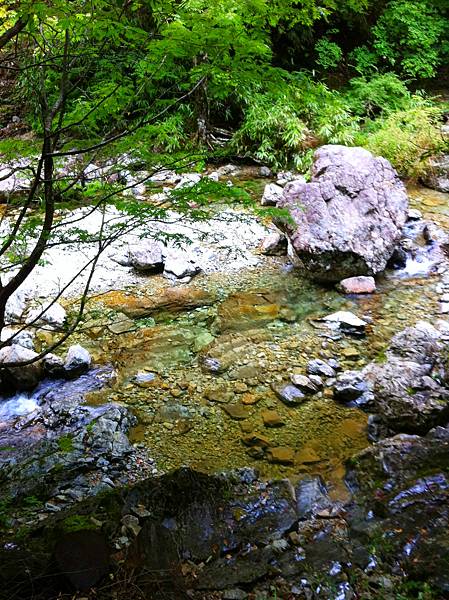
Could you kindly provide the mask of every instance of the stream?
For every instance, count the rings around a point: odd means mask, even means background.
[[[138,424],[131,432],[131,441],[147,449],[161,473],[184,465],[208,473],[250,465],[257,468],[262,477],[299,479],[305,474],[320,474],[328,482],[335,497],[344,496],[344,461],[367,446],[367,415],[358,408],[344,406],[334,401],[329,387],[297,407],[288,407],[279,400],[271,386],[289,382],[290,375],[304,373],[307,362],[316,358],[337,360],[342,369],[359,369],[383,354],[392,336],[398,331],[422,319],[432,321],[441,317],[438,292],[441,273],[436,272],[437,255],[431,243],[419,251],[409,255],[404,268],[386,273],[377,280],[377,293],[366,296],[346,296],[305,279],[286,257],[265,257],[257,266],[230,273],[219,272],[195,277],[188,286],[188,294],[199,299],[188,308],[176,303],[142,316],[131,316],[134,308],[166,293],[171,284],[160,275],[147,278],[143,284],[97,296],[91,303],[83,326],[70,342],[81,344],[89,350],[95,363],[113,365],[117,376],[106,387],[86,394],[87,404],[95,406],[114,401],[128,406],[138,418]],[[449,227],[448,196],[418,186],[410,186],[410,205],[444,228]],[[0,417],[3,427],[39,410],[40,395],[39,391],[6,399],[0,405]],[[319,322],[320,318],[340,310],[350,311],[369,323],[365,337],[355,337],[335,332]],[[255,433],[265,438],[270,445],[285,450],[291,459],[279,461],[246,445],[243,440]]]

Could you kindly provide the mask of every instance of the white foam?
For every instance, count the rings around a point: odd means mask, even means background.
[[[18,394],[9,400],[0,403],[0,419],[5,421],[20,416],[26,415],[31,413],[37,409],[38,405],[37,401],[33,398],[25,394]]]

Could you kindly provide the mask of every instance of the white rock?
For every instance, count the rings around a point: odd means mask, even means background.
[[[7,366],[2,368],[2,380],[6,385],[18,390],[31,390],[38,384],[43,374],[41,361],[37,361],[27,365],[21,365],[16,367],[12,366]],[[0,364],[10,363],[19,364],[37,358],[38,354],[31,350],[23,347],[17,344],[4,347],[0,349]]]
[[[164,275],[170,278],[183,279],[190,278],[199,273],[200,269],[193,259],[186,253],[182,251],[171,250],[166,254],[164,266]]]
[[[261,247],[261,252],[266,255],[282,256],[287,254],[287,250],[288,244],[286,236],[280,232],[274,231],[267,236],[262,242]]]
[[[42,360],[45,372],[49,375],[55,377],[60,377],[64,375],[64,362],[61,358],[54,354],[50,353],[46,355]]]
[[[6,164],[0,164],[0,199],[7,200],[13,194],[23,192],[29,190],[31,186],[31,180],[27,167],[29,167],[33,160],[23,158]]]
[[[407,219],[410,221],[414,221],[421,220],[423,216],[420,210],[411,208],[408,211]]]
[[[160,169],[150,176],[149,180],[153,182],[163,183],[170,184],[175,184],[181,180],[182,176],[176,173],[175,171],[166,169]]]
[[[367,323],[358,317],[354,314],[348,311],[339,311],[323,318],[322,320],[330,324],[334,324],[338,325],[343,328],[347,327],[352,328],[359,330],[364,330],[367,325]]]
[[[65,362],[64,363],[64,370],[66,375],[70,377],[75,377],[87,371],[91,364],[91,357],[89,352],[79,344],[71,346],[68,350]]]
[[[144,272],[149,272],[161,269],[164,263],[162,245],[161,243],[151,240],[144,240],[138,245],[133,245],[129,247],[129,262],[137,271]]]
[[[275,206],[281,198],[283,194],[283,188],[276,184],[271,183],[266,185],[263,194],[261,201],[262,206]]]
[[[47,325],[52,328],[57,329],[62,328],[66,320],[67,315],[65,310],[59,303],[55,303],[47,308],[43,306],[34,309],[30,311],[26,319],[26,324],[31,324],[37,319],[34,325],[38,326],[41,325]]]
[[[186,174],[182,175],[181,180],[176,184],[175,189],[185,188],[187,187],[191,187],[199,183],[202,178],[201,174],[197,173],[189,173],[191,174]]]
[[[231,175],[235,176],[240,170],[241,169],[237,166],[232,164],[225,164],[227,165],[223,165],[217,169],[217,171],[220,177],[228,176]]]
[[[23,330],[7,327],[2,329],[1,334],[1,341],[5,342],[11,338],[14,334],[15,336],[13,339],[13,343],[34,351],[34,333],[28,329],[23,329]]]
[[[8,300],[6,306],[5,321],[8,323],[20,322],[25,311],[27,307],[27,302],[28,298],[26,293],[22,290],[18,289]]]
[[[294,173],[290,171],[284,172],[278,172],[277,177],[276,183],[280,186],[284,187],[288,183],[295,181],[298,181],[302,183],[306,183],[305,177],[297,173]]]
[[[272,172],[270,168],[266,166],[261,166],[259,170],[259,173],[260,177],[270,177],[272,176]]]

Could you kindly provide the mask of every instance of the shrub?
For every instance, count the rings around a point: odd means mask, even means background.
[[[349,144],[353,143],[357,129],[357,123],[345,104],[343,96],[337,92],[332,92],[322,83],[314,82],[304,73],[295,73],[277,92],[257,93],[247,105],[241,127],[234,136],[233,143],[238,150],[276,168],[284,167],[291,161],[297,169],[302,169],[306,166],[309,149],[324,143],[336,143]]]
[[[386,73],[384,74],[378,74],[369,79],[362,77],[353,78],[350,82],[350,88],[346,95],[347,101],[356,115],[372,117],[385,112],[389,112],[406,108],[410,103],[411,95],[407,88],[406,84],[402,81],[393,73]]]
[[[438,122],[441,113],[441,109],[415,97],[414,102],[406,109],[393,112],[384,118],[379,119],[372,127],[372,132],[367,131],[359,138],[358,142],[375,154],[387,158],[393,165],[401,176],[416,179],[426,171],[425,161],[429,156],[442,150],[443,144]]]

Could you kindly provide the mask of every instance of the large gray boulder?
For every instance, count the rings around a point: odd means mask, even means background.
[[[401,236],[402,228],[407,218],[408,202],[405,188],[387,159],[374,156],[364,148],[335,145],[325,145],[315,152],[310,184],[294,181],[287,185],[278,206],[289,209],[293,222],[282,220],[278,224],[288,234],[295,252],[311,276],[318,280],[335,282],[348,277],[374,274],[384,270]]]

